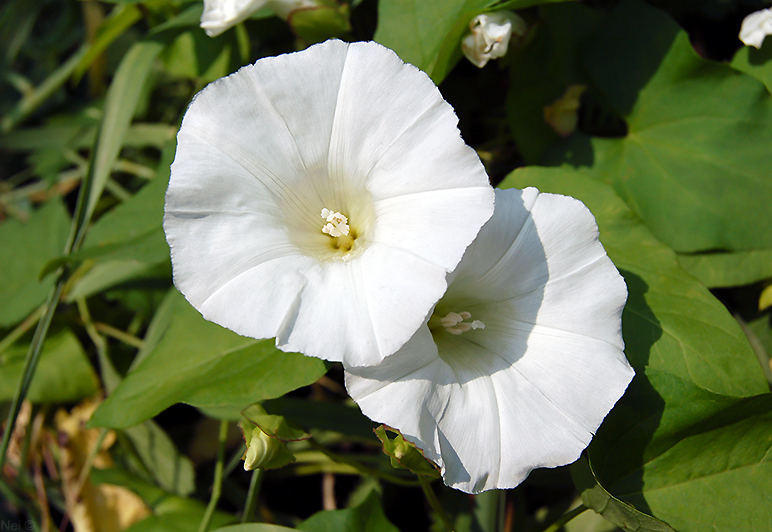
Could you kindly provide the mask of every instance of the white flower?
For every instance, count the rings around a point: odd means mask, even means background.
[[[374,367],[346,368],[346,387],[365,415],[398,430],[441,467],[446,485],[471,493],[519,485],[534,467],[557,467],[575,461],[615,402],[620,398],[634,374],[623,353],[621,314],[627,295],[625,283],[600,244],[594,218],[582,203],[570,197],[547,194],[532,189],[496,191],[496,210],[449,279],[449,289],[433,310],[433,315],[399,351]]]
[[[469,24],[471,32],[462,41],[462,50],[465,56],[478,68],[483,68],[490,59],[495,59],[506,55],[509,42],[513,34],[521,37],[525,35],[527,28],[525,21],[515,13],[508,11],[498,11],[493,13],[477,15]]]
[[[456,126],[458,119],[427,75],[378,44],[330,41],[296,53],[263,59],[207,86],[192,102],[182,122],[166,203],[164,227],[171,251],[175,285],[206,318],[248,337],[265,338],[275,337],[279,348],[354,365],[374,364],[395,351],[409,339],[446,289],[446,273],[455,268],[467,247],[493,212],[494,192],[475,152],[465,145]]]
[[[282,18],[287,19],[290,13],[298,9],[305,9],[318,7],[316,0],[204,0],[204,9],[200,21],[200,25],[210,37],[214,37],[248,18],[257,10],[266,7]]]
[[[739,35],[740,40],[747,46],[753,46],[760,49],[766,36],[772,34],[772,9],[764,9],[759,11],[752,13],[745,18],[742,23]]]

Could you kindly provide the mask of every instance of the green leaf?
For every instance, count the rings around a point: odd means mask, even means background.
[[[404,61],[412,64],[425,71],[438,85],[452,67],[449,51],[460,47],[461,38],[468,29],[468,25],[472,18],[494,4],[497,0],[426,0],[418,2],[414,0],[394,0],[386,2],[378,2],[378,25],[374,40],[395,51]]]
[[[675,532],[670,526],[659,520],[637,510],[632,506],[612,496],[598,483],[587,459],[584,456],[570,466],[571,475],[585,505],[625,531],[636,532]]]
[[[208,36],[197,27],[179,35],[163,53],[161,57],[167,70],[171,75],[194,79],[204,83],[210,82],[225,76],[238,68],[237,57],[234,51],[238,50],[238,46],[235,32],[228,32],[214,38]]]
[[[766,38],[760,49],[749,46],[741,46],[737,51],[730,65],[737,70],[753,77],[764,83],[768,91],[772,93],[772,40]]]
[[[42,304],[53,286],[55,280],[51,278],[39,280],[38,276],[45,264],[61,253],[67,239],[70,222],[69,215],[60,199],[54,198],[32,214],[26,224],[12,218],[0,224],[0,302],[0,327],[12,326],[25,317],[38,306]]]
[[[64,330],[48,337],[42,352],[27,398],[34,403],[54,403],[73,402],[95,393],[99,387],[98,379],[78,339],[70,331]],[[28,346],[17,343],[0,353],[0,401],[7,401],[13,398],[20,379],[24,360]]]
[[[334,1],[324,5],[310,9],[298,9],[291,12],[287,22],[296,34],[308,44],[312,44],[324,41],[331,38],[340,37],[352,31],[349,19],[349,9],[347,4],[340,4]]]
[[[510,85],[507,97],[507,111],[510,127],[518,148],[529,164],[539,164],[547,147],[558,139],[558,135],[545,121],[544,108],[562,96],[570,85],[588,83],[586,72],[581,68],[581,52],[583,43],[591,37],[605,17],[602,11],[590,8],[580,3],[567,2],[553,5],[545,5],[540,8],[540,22],[534,28],[535,38],[519,53],[512,60],[510,67]]]
[[[105,101],[103,115],[99,128],[89,167],[89,173],[84,184],[86,188],[83,205],[78,217],[79,232],[82,233],[95,208],[110,175],[114,164],[123,145],[123,141],[133,117],[145,84],[156,59],[165,46],[163,40],[145,40],[134,44],[123,58],[110,85]]]
[[[704,286],[679,267],[674,252],[656,240],[609,186],[593,181],[572,169],[527,168],[513,172],[502,186],[536,186],[543,191],[572,195],[583,201],[596,216],[603,245],[626,279],[629,295],[623,316],[623,331],[627,356],[637,373],[625,395],[606,418],[589,448],[590,462],[601,486],[615,497],[670,524],[680,532],[765,530],[768,526],[753,527],[751,523],[772,523],[772,508],[761,500],[772,488],[772,440],[767,436],[772,403],[765,377],[748,342],[736,322]],[[745,490],[738,498],[738,486],[754,486]]]
[[[478,14],[494,9],[520,10],[538,4],[565,1],[561,0],[512,0],[501,4],[496,0],[392,0],[378,3],[378,26],[373,40],[395,51],[403,60],[416,66],[427,73],[436,84],[440,84],[461,56],[461,41],[464,35],[469,32],[469,23]]]
[[[238,335],[204,319],[180,294],[175,294],[168,327],[153,351],[146,354],[114,392],[96,411],[91,421],[97,426],[120,427],[131,426],[152,417],[173,404],[182,402],[198,407],[236,407],[240,410],[250,404],[282,395],[297,388],[311,384],[327,371],[321,360],[294,353],[284,353],[276,348],[272,339],[259,341]]]
[[[610,104],[628,121],[628,135],[618,139],[585,138],[576,135],[568,150],[585,154],[585,160],[575,159],[574,164],[587,166],[587,174],[598,180],[612,184],[616,192],[647,225],[657,238],[680,252],[711,250],[746,250],[772,247],[772,217],[767,216],[772,190],[767,146],[772,145],[772,99],[764,86],[752,77],[741,74],[727,65],[702,59],[692,48],[688,37],[668,15],[637,0],[627,0],[619,5],[587,51],[585,65]]]
[[[344,404],[329,402],[308,401],[290,397],[283,397],[262,403],[263,407],[270,413],[287,418],[292,424],[305,429],[313,429],[334,432],[359,441],[372,442],[373,429],[377,426],[360,412],[356,406],[348,406]]]
[[[96,35],[87,52],[79,62],[73,73],[73,77],[76,84],[82,76],[100,54],[129,28],[143,16],[140,11],[135,5],[122,5],[116,7],[107,19],[98,27]]]
[[[355,507],[341,510],[324,511],[316,513],[299,525],[296,529],[308,532],[399,532],[397,528],[389,522],[384,513],[377,495],[373,493],[360,505]]]
[[[268,414],[260,404],[255,404],[248,407],[242,411],[242,415],[248,420],[270,436],[285,442],[308,439],[310,435],[289,425],[283,416],[273,415]]]
[[[295,529],[272,524],[260,523],[248,523],[244,524],[233,525],[222,528],[219,528],[213,532],[285,532],[295,530]]]
[[[195,489],[194,470],[192,462],[186,457],[180,454],[176,447],[164,430],[153,422],[149,420],[143,423],[125,430],[124,433],[130,441],[135,452],[142,462],[144,470],[150,473],[157,484],[166,491],[187,497]]]
[[[678,259],[680,266],[711,288],[740,286],[750,284],[772,277],[772,249],[757,250],[726,253],[679,254]]]
[[[151,264],[134,260],[118,260],[114,261],[105,261],[95,265],[76,281],[69,291],[64,296],[64,301],[73,302],[80,298],[86,298],[131,281],[135,281],[139,279],[154,280],[167,283],[171,273],[170,263],[158,265]]]
[[[89,230],[82,248],[65,259],[72,261],[80,261],[86,259],[95,259],[100,262],[112,260],[131,260],[149,264],[157,264],[169,261],[169,249],[162,229],[165,193],[170,178],[170,165],[174,157],[175,145],[171,144],[164,149],[156,174],[153,179],[130,199],[116,207],[101,217]]]

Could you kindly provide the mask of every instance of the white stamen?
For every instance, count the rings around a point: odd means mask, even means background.
[[[323,226],[322,232],[332,237],[348,236],[350,229],[348,223],[348,218],[339,212],[335,212],[325,208],[321,209],[321,215],[328,223]]]
[[[459,335],[470,330],[485,328],[485,324],[479,320],[475,320],[470,323],[463,321],[471,318],[471,313],[464,311],[459,313],[451,312],[444,317],[440,319],[440,322],[446,330],[448,332],[455,335]]]

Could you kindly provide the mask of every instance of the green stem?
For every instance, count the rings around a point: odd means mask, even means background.
[[[412,480],[402,478],[379,471],[379,470],[368,467],[355,460],[349,458],[332,452],[317,442],[312,438],[306,441],[312,447],[318,450],[335,462],[338,462],[350,466],[362,474],[375,477],[394,484],[408,486],[416,486],[416,482]]]
[[[241,523],[247,523],[253,521],[254,517],[254,513],[257,503],[257,501],[263,477],[263,470],[257,469],[253,471],[249,487],[244,510],[241,517]]]
[[[421,475],[417,475],[421,486],[427,500],[437,516],[438,516],[444,527],[447,532],[454,532],[454,527],[452,521],[440,503],[436,495],[431,487],[430,481],[425,477]]]
[[[34,311],[19,325],[1,340],[0,341],[0,354],[1,354],[29,330],[40,318],[44,310],[44,306],[40,306]]]
[[[228,420],[222,420],[220,424],[219,437],[219,444],[213,482],[212,493],[198,532],[206,532],[211,524],[215,509],[221,494],[225,450],[225,446],[227,438],[228,424]]]
[[[585,505],[581,505],[576,508],[566,513],[562,516],[555,522],[547,528],[542,531],[544,532],[557,532],[573,519],[588,509]]]
[[[64,63],[43,82],[29,93],[24,95],[21,99],[10,112],[6,114],[0,122],[0,132],[4,133],[8,133],[20,123],[30,116],[35,110],[47,100],[60,88],[64,85],[88,50],[89,46],[84,44]]]
[[[52,289],[45,304],[45,310],[42,318],[38,323],[25,359],[22,371],[22,376],[11,404],[6,423],[6,427],[0,449],[0,473],[3,469],[10,441],[22,403],[26,397],[40,357],[45,339],[65,283],[65,275],[61,269],[57,274],[58,279],[56,284]]]

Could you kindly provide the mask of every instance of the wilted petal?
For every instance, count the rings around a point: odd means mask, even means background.
[[[626,297],[625,284],[600,245],[594,219],[588,210],[576,199],[528,190],[497,191],[496,212],[467,251],[457,269],[448,276],[449,289],[436,306],[432,317],[406,345],[375,367],[346,368],[346,384],[350,394],[367,416],[398,429],[441,466],[446,484],[468,492],[517,486],[535,467],[554,467],[573,462],[588,444],[602,420],[623,393],[634,374],[623,354],[621,314]],[[459,331],[458,321],[483,323],[485,328],[465,327]],[[427,433],[433,422],[436,432]]]
[[[739,35],[740,40],[747,46],[753,46],[760,49],[766,36],[772,34],[772,9],[764,9],[759,11],[752,13],[745,18],[742,23]]]
[[[243,335],[261,338],[276,336],[280,348],[353,365],[376,363],[408,341],[446,288],[445,274],[456,266],[467,247],[492,212],[493,193],[479,159],[461,140],[453,111],[427,76],[378,44],[330,41],[298,53],[264,59],[208,86],[195,98],[183,120],[167,198],[164,226],[172,251],[175,285],[204,316]],[[328,219],[333,213],[340,230],[332,230]]]
[[[471,32],[462,39],[462,51],[469,61],[479,68],[483,68],[489,60],[503,57],[507,52],[510,40],[513,35],[520,37],[525,35],[527,28],[525,21],[516,13],[508,11],[499,11],[491,13],[481,14],[472,19],[469,25]]]
[[[255,12],[263,7],[267,7],[277,15],[286,20],[293,11],[300,9],[305,9],[317,7],[316,1],[312,0],[204,0],[204,9],[200,21],[200,25],[211,38],[217,36],[239,23],[247,19]]]

